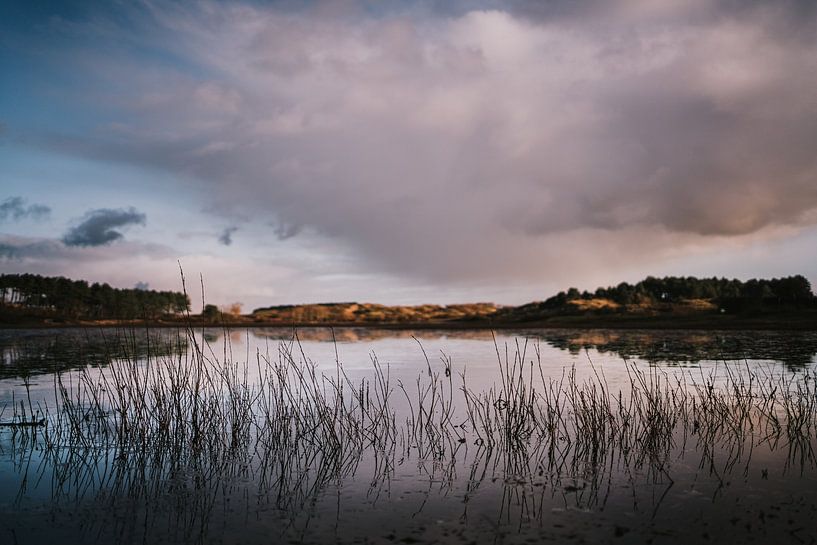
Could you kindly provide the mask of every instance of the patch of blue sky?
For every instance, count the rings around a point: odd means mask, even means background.
[[[28,1],[9,1],[0,2],[0,29],[4,30],[26,28],[31,28],[49,21],[56,17],[71,19],[88,13],[88,9],[92,6],[91,2],[79,0],[42,0],[34,2]]]
[[[190,214],[200,219],[202,205],[188,192],[184,191],[185,183],[179,181],[179,177],[162,171],[103,161],[90,160],[48,151],[12,145],[0,146],[0,161],[4,166],[2,175],[3,195],[24,197],[29,203],[44,204],[52,208],[50,220],[37,225],[25,225],[5,224],[2,231],[7,233],[51,237],[59,236],[64,226],[90,209],[134,207],[147,214],[149,227],[163,227],[155,235],[166,238],[191,222]],[[17,227],[25,232],[16,232]],[[60,232],[53,232],[56,227]]]
[[[98,118],[91,104],[83,107],[68,96],[74,94],[76,76],[64,71],[29,63],[24,59],[0,59],[0,70],[5,74],[4,83],[0,84],[0,120],[4,125],[8,137],[21,137],[34,132],[46,131],[53,132],[62,132],[68,129],[73,132],[87,130],[96,125]]]
[[[174,52],[174,48],[168,47],[169,33],[155,24],[149,13],[131,8],[113,10],[103,5],[93,10],[81,7],[82,3],[75,3],[68,7],[56,4],[48,4],[54,11],[42,7],[28,9],[6,6],[0,8],[0,73],[0,120],[11,129],[75,133],[90,130],[109,121],[128,122],[116,99],[134,93],[131,78],[117,78],[105,69],[109,66],[121,69],[146,70],[179,74],[195,80],[205,81],[214,78],[205,68]]]

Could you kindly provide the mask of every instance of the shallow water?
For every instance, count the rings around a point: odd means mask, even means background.
[[[0,538],[1,542],[140,543],[394,542],[519,543],[543,541],[609,543],[751,542],[808,543],[817,539],[817,475],[813,455],[815,430],[771,439],[760,426],[738,435],[723,427],[706,436],[690,423],[658,448],[625,448],[619,444],[593,449],[589,444],[557,437],[551,442],[532,439],[518,448],[488,448],[471,429],[459,428],[443,455],[407,440],[391,450],[368,449],[337,459],[305,441],[284,450],[251,448],[211,457],[152,450],[118,450],[105,443],[83,444],[73,439],[53,443],[41,429],[0,428]],[[318,373],[334,376],[339,361],[351,384],[372,376],[375,357],[387,372],[398,422],[411,405],[401,399],[398,381],[412,394],[430,381],[429,371],[446,384],[445,370],[450,368],[454,422],[467,418],[461,388],[463,372],[469,389],[476,393],[502,388],[501,361],[512,367],[516,357],[525,362],[524,381],[540,380],[526,373],[534,360],[543,380],[558,380],[574,371],[578,383],[601,375],[611,395],[631,389],[634,368],[654,377],[716,383],[734,376],[773,377],[777,384],[795,385],[807,379],[816,367],[817,335],[807,332],[557,331],[471,332],[306,329],[293,339],[291,330],[198,331],[188,342],[180,342],[176,329],[127,332],[104,330],[1,331],[0,421],[10,421],[21,400],[44,413],[57,408],[56,371],[65,384],[77,386],[85,378],[97,379],[127,358],[145,367],[145,358],[181,358],[197,344],[215,361],[246,369],[250,385],[262,381],[264,360],[276,361],[283,351],[314,364]]]

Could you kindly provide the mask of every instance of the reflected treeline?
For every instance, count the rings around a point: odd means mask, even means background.
[[[588,330],[534,329],[498,332],[497,336],[522,336],[539,338],[556,348],[575,354],[587,349],[613,354],[624,359],[640,359],[651,363],[694,364],[703,361],[733,361],[752,360],[781,362],[793,370],[812,364],[817,353],[817,332],[801,331],[718,331],[714,332],[667,330]],[[0,379],[80,368],[87,365],[102,366],[117,358],[147,357],[149,349],[153,355],[180,353],[188,348],[187,340],[175,327],[133,331],[80,329],[0,332]],[[412,330],[361,328],[321,328],[284,328],[208,328],[200,330],[204,341],[214,343],[226,338],[233,345],[241,345],[249,339],[273,342],[293,340],[294,333],[303,342],[354,343],[396,339],[493,341],[492,330]],[[123,335],[129,339],[127,343],[120,342]]]
[[[539,338],[556,348],[576,354],[589,348],[602,353],[612,353],[624,359],[637,358],[651,363],[694,364],[703,361],[733,361],[752,360],[780,362],[795,370],[812,364],[817,351],[817,332],[807,331],[721,331],[711,332],[687,330],[611,330],[532,329],[503,331],[495,335],[523,336]],[[277,341],[291,341],[295,332],[301,341],[350,343],[375,341],[386,339],[410,339],[433,340],[446,339],[492,341],[494,333],[487,329],[465,330],[402,330],[363,328],[301,328],[296,330],[284,328],[259,328],[250,330],[252,337]],[[224,336],[224,330],[206,330],[205,339],[215,341]],[[246,331],[228,330],[232,342],[241,341]]]
[[[180,354],[187,350],[187,339],[175,329],[135,330],[68,329],[55,331],[8,331],[0,333],[0,379],[39,375],[83,368],[87,366],[96,367],[106,366],[116,359],[145,359],[148,355],[157,356]]]
[[[817,332],[771,331],[723,331],[715,332],[681,331],[585,330],[537,330],[524,332],[525,335],[541,338],[552,346],[576,354],[589,348],[602,353],[613,353],[625,359],[637,358],[651,363],[692,364],[707,360],[711,361],[754,360],[781,362],[793,369],[801,368],[811,364],[817,351]]]

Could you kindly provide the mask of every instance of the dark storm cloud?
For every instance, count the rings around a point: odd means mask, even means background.
[[[34,204],[26,205],[25,199],[18,197],[9,197],[0,204],[0,221],[12,220],[16,221],[28,218],[36,220],[42,219],[48,216],[51,211],[50,207],[39,204]]]
[[[123,238],[122,232],[118,229],[133,225],[146,225],[146,215],[131,207],[127,209],[98,209],[87,212],[79,224],[71,228],[62,238],[63,243],[68,246],[102,246]]]
[[[141,58],[120,59],[131,96],[122,102],[122,118],[133,121],[93,137],[65,137],[49,145],[86,156],[126,161],[196,177],[216,209],[276,217],[272,234],[285,239],[302,227],[349,243],[385,269],[439,279],[531,274],[584,265],[588,255],[627,261],[686,244],[704,245],[784,227],[817,223],[817,31],[815,2],[706,0],[518,1],[474,4],[426,2],[417,8],[335,19],[315,11],[285,12],[254,6],[168,7],[152,10],[151,37],[162,36],[161,47],[212,77],[208,82],[174,71],[162,78],[138,77]]]
[[[225,228],[219,236],[218,239],[221,244],[227,246],[231,245],[233,241],[232,236],[238,229],[238,227],[233,226]]]

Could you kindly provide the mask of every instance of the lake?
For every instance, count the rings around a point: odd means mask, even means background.
[[[112,329],[0,330],[0,424],[0,492],[0,543],[124,543],[524,543],[544,541],[586,543],[807,543],[817,541],[817,469],[814,452],[817,430],[817,332],[576,330],[458,331],[306,328],[257,330]]]

